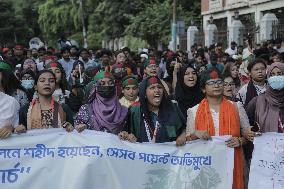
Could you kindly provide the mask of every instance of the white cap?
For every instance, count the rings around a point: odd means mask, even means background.
[[[141,54],[140,56],[141,58],[145,58],[148,59],[148,55],[146,54]]]
[[[143,47],[142,52],[148,53],[149,52],[148,49],[144,48]]]

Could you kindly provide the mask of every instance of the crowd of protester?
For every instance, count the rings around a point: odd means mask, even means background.
[[[193,45],[190,52],[164,50],[144,49],[140,52],[132,52],[127,46],[115,52],[105,49],[85,49],[67,45],[58,50],[51,47],[45,47],[29,49],[22,45],[18,44],[11,48],[0,47],[0,139],[8,138],[12,133],[22,133],[32,129],[64,128],[69,132],[76,130],[80,132],[87,129],[111,133],[117,135],[122,140],[127,140],[131,142],[143,142],[158,143],[176,141],[177,146],[185,145],[187,141],[199,139],[209,140],[212,136],[229,135],[233,136],[226,142],[227,146],[235,149],[233,189],[244,189],[247,185],[250,162],[252,155],[254,137],[266,132],[284,133],[284,65],[283,61],[284,51],[281,39],[265,41],[259,46],[253,47],[249,40],[245,40],[245,47],[231,41],[229,48],[224,49],[224,44],[220,43],[214,44],[207,48],[200,45]]]

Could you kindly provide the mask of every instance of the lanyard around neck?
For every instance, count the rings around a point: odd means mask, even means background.
[[[155,129],[153,132],[147,123],[145,119],[144,118],[144,123],[145,127],[148,140],[150,143],[156,143],[156,138],[158,131],[159,126],[159,122],[157,120],[155,124]],[[153,136],[152,140],[151,137],[151,136],[150,132],[152,132]]]

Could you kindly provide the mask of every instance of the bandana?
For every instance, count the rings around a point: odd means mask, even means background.
[[[2,51],[3,53],[7,53],[9,50],[9,48],[3,48]]]
[[[14,49],[24,49],[24,46],[19,44],[17,45],[15,45]]]
[[[53,62],[57,60],[56,56],[47,56],[43,58],[45,59],[44,60],[46,63],[47,64],[51,62]]]
[[[145,68],[150,65],[157,65],[158,66],[159,65],[157,61],[155,60],[157,59],[151,58],[150,59],[146,59],[144,64],[144,68]]]
[[[210,68],[204,72],[203,73],[201,76],[200,85],[203,86],[204,86],[207,81],[211,79],[217,79],[219,78],[223,79],[221,74],[216,68],[212,67],[213,68]]]
[[[131,76],[128,76],[124,78],[123,81],[122,85],[123,87],[124,88],[129,85],[133,85],[138,86],[138,81],[135,77]]]
[[[146,84],[147,88],[149,86],[157,83],[162,84],[159,78],[154,76],[153,77],[149,77],[147,81],[147,86]]]
[[[60,69],[61,72],[64,72],[64,68],[62,66],[59,62],[51,62],[47,64],[45,68],[47,69],[52,68],[56,68]]]
[[[101,71],[97,73],[93,80],[95,84],[99,79],[106,78],[111,78],[109,79],[114,80],[114,78],[112,74],[110,72],[106,71]]]
[[[0,69],[7,70],[8,71],[12,71],[12,68],[10,64],[4,61],[0,61]]]
[[[87,77],[92,78],[98,73],[98,72],[97,68],[93,66],[88,66],[90,67],[87,67],[85,71],[85,75],[87,75]]]

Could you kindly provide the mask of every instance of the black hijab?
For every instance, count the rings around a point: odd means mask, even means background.
[[[204,97],[204,93],[201,91],[199,83],[200,83],[200,81],[199,77],[197,77],[197,81],[195,85],[196,86],[190,87],[186,86],[184,82],[184,78],[187,68],[191,68],[195,71],[197,70],[191,65],[184,65],[178,73],[177,78],[177,82],[175,90],[175,97],[178,103],[180,109],[185,117],[187,117],[187,111],[188,109],[193,107],[201,102],[201,101]]]
[[[169,95],[168,97],[166,91],[164,88],[163,96],[159,109],[159,116],[158,114],[159,121],[161,124],[165,124],[166,123],[170,125],[174,125],[175,121],[176,122],[178,114],[178,112],[173,112],[173,105],[169,97]],[[144,119],[146,120],[147,124],[154,128],[154,126],[151,121],[150,116],[150,112],[148,108],[146,96],[146,90],[149,84],[149,82],[148,82],[151,78],[155,78],[162,86],[160,79],[158,77],[152,76],[154,77],[149,77],[145,79],[140,83],[139,90],[139,99],[141,107],[141,111],[144,115]]]

